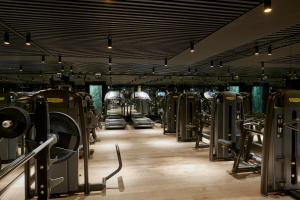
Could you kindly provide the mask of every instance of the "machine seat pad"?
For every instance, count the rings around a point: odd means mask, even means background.
[[[231,148],[233,146],[233,142],[231,141],[230,141],[223,139],[219,139],[218,142],[219,143],[226,147]]]

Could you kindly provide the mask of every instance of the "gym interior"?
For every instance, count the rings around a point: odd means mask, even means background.
[[[40,199],[89,200],[93,199],[114,200],[183,200],[218,199],[229,200],[300,199],[300,64],[300,0],[132,0],[0,0],[0,31],[2,38],[0,51],[0,200]]]

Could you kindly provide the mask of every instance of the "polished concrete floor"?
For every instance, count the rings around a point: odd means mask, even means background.
[[[114,169],[117,165],[116,155],[114,151],[114,144],[119,144],[122,153],[123,161],[123,170],[117,175],[123,177],[125,189],[122,193],[117,189],[118,185],[118,181],[117,176],[108,181],[108,187],[106,194],[97,192],[94,193],[89,196],[77,195],[61,198],[66,200],[73,199],[79,200],[84,199],[125,200],[181,200],[226,199],[255,200],[267,198],[261,196],[259,192],[260,182],[260,176],[256,174],[241,175],[234,177],[228,173],[232,166],[232,162],[208,162],[208,149],[202,149],[196,150],[193,143],[177,143],[174,135],[164,135],[158,125],[153,129],[140,129],[136,130],[129,127],[125,130],[107,130],[98,132],[98,137],[102,140],[91,147],[96,151],[94,157],[90,163],[90,182],[101,182],[102,178]],[[13,196],[8,195],[2,199],[23,199],[21,186],[14,186],[15,189],[7,192]],[[275,196],[270,196],[268,199],[291,199],[289,197]],[[20,191],[18,195],[14,192],[17,188]],[[21,179],[16,185],[21,185],[22,181]],[[80,182],[83,178],[81,173]],[[82,172],[82,163],[80,166]]]

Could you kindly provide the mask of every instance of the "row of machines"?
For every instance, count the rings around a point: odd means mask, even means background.
[[[24,166],[25,182],[25,199],[29,199],[36,196],[40,199],[48,199],[51,195],[52,197],[63,194],[71,194],[81,192],[88,194],[92,191],[106,191],[106,181],[118,173],[122,167],[122,163],[120,151],[117,144],[116,149],[119,167],[110,174],[102,179],[99,183],[91,184],[89,181],[89,161],[93,152],[90,146],[91,137],[96,140],[95,130],[98,126],[99,121],[95,112],[93,109],[91,97],[85,93],[78,93],[62,90],[53,90],[51,89],[38,92],[28,95],[17,96],[13,105],[9,104],[3,105],[0,109],[0,134],[1,140],[8,140],[9,146],[15,145],[14,148],[8,148],[0,142],[0,148],[9,155],[11,155],[11,162],[7,163],[0,171],[0,180],[5,182],[5,178],[22,166]],[[19,146],[9,140],[14,140],[22,137],[23,151],[19,156],[15,155],[15,151]],[[83,158],[83,184],[79,184],[79,159]],[[5,157],[2,157],[1,161],[7,161]]]
[[[211,101],[210,103],[212,97],[210,96],[206,98],[198,93],[192,92],[176,93],[178,92],[171,92],[166,95],[164,103],[164,110],[162,123],[163,129],[164,134],[175,134],[178,141],[186,142],[187,141],[193,141],[198,140],[197,145],[199,144],[203,137],[209,137],[208,134],[203,133],[203,129],[209,125],[210,125]]]
[[[202,96],[196,93],[183,93],[171,92],[166,95],[163,122],[163,129],[165,134],[176,133],[177,141],[196,141],[196,148],[209,147],[209,159],[212,161],[233,161],[232,174],[250,172],[261,173],[261,194],[266,195],[271,193],[284,194],[288,194],[300,200],[300,186],[298,169],[300,169],[300,148],[298,148],[300,141],[298,134],[300,131],[300,122],[299,118],[300,106],[300,91],[294,90],[284,90],[269,95],[265,114],[251,112],[251,98],[250,94],[244,93],[239,93],[227,91],[223,92],[219,92],[212,96],[207,94]],[[208,128],[208,132],[203,131]]]
[[[261,194],[266,196],[270,194],[288,194],[298,199],[300,199],[299,166],[300,151],[298,147],[300,143],[300,137],[298,137],[300,122],[299,118],[300,106],[300,90],[282,90],[269,95],[265,114],[252,113],[250,108],[251,104],[250,95],[245,93],[225,92],[219,92],[213,99],[211,117],[211,129],[209,147],[209,159],[212,161],[220,161],[233,160],[232,173],[256,172],[261,172]]]
[[[154,126],[154,122],[149,118],[145,116],[149,113],[149,107],[151,100],[150,96],[146,92],[142,91],[133,92],[130,99],[125,98],[124,94],[119,91],[110,91],[106,93],[104,101],[105,103],[104,109],[105,121],[105,129],[125,129],[127,124],[126,120],[132,122],[133,128],[151,128]]]

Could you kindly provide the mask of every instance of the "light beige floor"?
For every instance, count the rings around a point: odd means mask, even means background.
[[[123,200],[177,200],[232,199],[251,200],[266,199],[291,199],[288,197],[274,196],[267,198],[261,196],[259,192],[260,182],[260,178],[258,175],[240,176],[239,178],[231,176],[228,172],[232,166],[232,162],[208,162],[208,149],[194,150],[194,143],[177,143],[174,136],[166,136],[162,134],[162,130],[158,128],[152,129],[143,129],[135,130],[129,127],[125,130],[109,130],[101,131],[98,136],[102,141],[92,146],[95,150],[95,155],[90,164],[90,181],[93,182],[101,181],[102,177],[109,173],[117,165],[116,156],[114,150],[114,144],[119,144],[122,154],[124,165],[122,171],[119,175],[123,177],[125,188],[125,192],[120,192],[116,189],[108,189],[105,195],[101,193],[97,192],[89,196],[78,195],[62,198],[66,200],[73,199],[79,200],[84,199]],[[113,177],[108,183],[108,187],[117,187],[117,177]],[[23,199],[21,198],[10,198],[13,199]],[[82,181],[82,175],[79,180]]]

